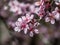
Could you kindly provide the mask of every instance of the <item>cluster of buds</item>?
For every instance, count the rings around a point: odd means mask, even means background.
[[[46,0],[40,0],[41,1],[35,2],[33,4],[30,4],[30,3],[23,3],[23,2],[19,2],[18,0],[14,0],[9,2],[9,4],[8,4],[10,8],[10,11],[13,12],[14,14],[16,14],[16,15],[21,15],[21,17],[20,18],[18,18],[18,20],[15,22],[15,26],[14,29],[15,31],[20,32],[22,29],[26,35],[29,32],[29,34],[32,37],[34,32],[35,33],[38,34],[39,33],[37,28],[39,24],[39,22],[41,19],[45,19],[45,22],[50,22],[51,24],[54,24],[55,23],[55,20],[59,20],[60,16],[59,8],[56,6],[56,8],[52,12],[51,9],[50,9],[51,7],[53,8],[52,5],[49,1],[46,1]],[[37,21],[37,19],[35,19],[35,16],[37,15],[39,18],[38,19],[39,21]],[[59,5],[59,2],[55,2],[56,5]],[[48,2],[46,3],[46,2]],[[35,15],[35,14],[37,14]]]

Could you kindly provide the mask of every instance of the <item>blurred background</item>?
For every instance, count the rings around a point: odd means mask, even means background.
[[[9,12],[9,9],[8,10],[4,10],[4,8],[3,8],[6,5],[7,6],[10,0],[0,0],[0,45],[60,45],[60,21],[56,21],[56,23],[53,25],[49,23],[45,23],[43,20],[41,25],[39,26],[39,34],[36,34],[33,37],[28,36],[27,34],[26,35],[24,33],[21,32],[19,33],[19,32],[14,32],[11,26],[11,25],[14,26],[13,22],[15,22],[20,15],[15,15],[13,14],[13,15],[11,15],[13,13]],[[30,3],[31,4],[37,1],[39,1],[39,0],[18,0],[19,2],[23,2],[23,3]],[[60,0],[55,0],[55,1],[59,1],[60,2]],[[52,1],[54,1],[52,0]],[[11,24],[11,25],[10,24]]]

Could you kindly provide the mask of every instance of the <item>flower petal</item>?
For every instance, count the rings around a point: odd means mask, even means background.
[[[22,19],[20,18],[17,19],[19,20],[17,21],[22,22]]]
[[[55,20],[53,18],[51,21],[51,24],[54,24],[55,22]]]
[[[31,15],[30,19],[33,19],[34,15]]]
[[[49,22],[50,21],[49,17],[46,17],[45,20],[45,22]]]
[[[58,13],[56,13],[55,18],[57,20],[59,20],[60,14]]]
[[[32,38],[33,36],[33,32],[31,30],[30,35]]]
[[[39,33],[38,29],[35,29],[34,31],[37,35]]]
[[[24,29],[24,34],[27,34],[27,28]]]
[[[14,31],[20,32],[21,31],[17,26],[16,28],[15,26]]]
[[[26,18],[25,16],[22,16],[22,19],[23,21],[27,19]]]
[[[17,21],[15,24],[16,26],[20,26],[20,22]]]

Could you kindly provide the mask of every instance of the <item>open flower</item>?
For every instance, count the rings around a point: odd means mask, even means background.
[[[49,13],[49,17],[48,15],[45,19],[45,22],[51,22],[49,23],[53,24],[55,23],[55,19],[53,14]]]
[[[19,18],[18,21],[17,20],[15,24],[16,26],[14,29],[16,31],[21,32],[19,31],[24,30],[25,35],[26,34],[28,29],[29,29],[28,24],[25,22],[24,21],[22,18]],[[17,27],[18,29],[15,28]]]
[[[56,20],[59,20],[60,16],[60,13],[57,11],[59,10],[57,6],[54,11],[51,12],[53,13]]]
[[[36,35],[37,34],[39,33],[38,29],[36,29],[35,23],[31,24],[30,22],[29,27],[29,31],[30,33],[29,34],[32,38],[35,32]]]
[[[32,37],[33,37],[34,33],[37,34],[39,33],[38,29],[34,29],[32,32],[31,30],[29,35]]]

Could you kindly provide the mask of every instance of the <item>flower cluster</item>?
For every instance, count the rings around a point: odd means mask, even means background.
[[[15,25],[14,30],[18,32],[20,32],[22,29],[26,35],[29,31],[30,36],[33,36],[33,32],[34,33],[38,34],[39,33],[37,28],[39,24],[39,22],[42,18],[43,20],[44,18],[45,22],[50,22],[52,24],[56,23],[55,22],[55,20],[59,20],[60,16],[59,7],[58,8],[59,2],[55,2],[55,5],[57,5],[54,10],[51,9],[55,7],[52,6],[52,2],[51,4],[49,0],[45,1],[47,0],[41,0],[37,2],[32,3],[34,4],[20,2],[17,0],[12,0],[14,1],[10,1],[8,5],[9,5],[10,9],[10,11],[17,15],[21,15],[15,23]],[[37,19],[35,17],[37,14],[38,18],[39,21],[37,21]]]
[[[31,14],[32,15],[26,14],[26,16],[23,16],[19,18],[18,19],[15,24],[14,30],[18,32],[20,32],[22,29],[26,35],[29,31],[29,34],[32,38],[33,34],[34,33],[38,34],[39,33],[37,27],[39,24],[36,20],[35,18],[34,20],[34,16],[35,15]]]
[[[18,15],[18,14],[22,14],[23,12],[26,13],[30,12],[31,13],[37,13],[38,15],[39,7],[38,6],[40,5],[39,2],[33,3],[35,4],[30,4],[28,3],[26,4],[22,2],[23,3],[20,3],[16,0],[12,0],[14,1],[10,1],[8,5],[9,5],[10,9],[10,11]]]
[[[55,23],[55,19],[58,20],[59,20],[60,16],[60,13],[58,11],[58,7],[56,7],[54,11],[51,12],[53,13],[48,13],[48,15],[45,19],[45,22],[49,22],[50,20],[51,24],[53,24]]]

